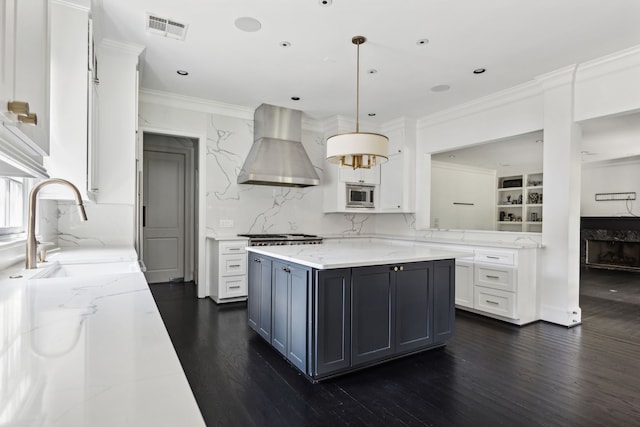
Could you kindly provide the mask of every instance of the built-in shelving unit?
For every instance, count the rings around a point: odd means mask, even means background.
[[[542,226],[543,178],[543,173],[526,174],[499,177],[497,181],[497,222],[496,226],[497,230],[510,231],[542,232]]]

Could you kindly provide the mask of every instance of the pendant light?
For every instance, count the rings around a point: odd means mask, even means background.
[[[332,163],[336,163],[342,166],[352,167],[353,169],[362,168],[370,168],[388,159],[388,138],[383,135],[375,133],[359,132],[359,86],[360,60],[359,49],[361,44],[365,43],[366,38],[362,36],[354,36],[351,42],[357,46],[356,101],[356,127],[355,132],[345,133],[332,136],[327,139],[327,160]]]

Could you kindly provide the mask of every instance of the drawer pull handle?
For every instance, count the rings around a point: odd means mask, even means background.
[[[287,267],[282,267],[282,270],[288,273],[290,272],[290,269]]]
[[[239,248],[235,247],[237,248],[228,248],[229,251],[238,251],[241,249]]]
[[[496,256],[486,256],[486,258],[493,259],[500,259],[500,257]]]
[[[237,268],[241,266],[238,264],[233,264],[235,265],[231,265],[228,267],[233,268]]]
[[[241,287],[238,285],[234,286],[229,286],[229,289],[238,289]]]
[[[486,303],[495,305],[499,305],[499,303],[494,301],[486,300],[485,301]]]
[[[261,263],[261,259],[257,258],[253,258],[255,259],[252,261],[259,263]]]
[[[494,279],[498,279],[500,278],[499,276],[487,275],[485,276],[488,278]]]

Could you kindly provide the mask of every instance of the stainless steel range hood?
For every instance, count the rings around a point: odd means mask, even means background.
[[[237,183],[278,186],[303,187],[317,185],[321,182],[316,171],[301,143],[302,125],[302,111],[289,109],[262,103],[256,110],[254,114],[254,142],[237,179]]]

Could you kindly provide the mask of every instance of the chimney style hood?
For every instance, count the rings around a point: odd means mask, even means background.
[[[301,143],[302,125],[302,111],[289,109],[266,104],[261,104],[254,113],[254,141],[237,179],[237,184],[248,184],[299,187],[304,187],[317,185],[321,182],[316,171]]]

